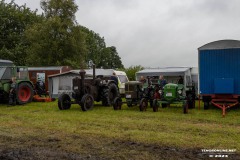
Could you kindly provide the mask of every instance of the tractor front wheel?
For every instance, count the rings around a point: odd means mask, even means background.
[[[146,111],[148,104],[148,103],[147,99],[143,98],[142,98],[140,102],[140,103],[139,107],[140,111]]]
[[[64,93],[63,94],[62,93],[58,99],[58,108],[61,110],[65,110],[70,109],[71,105],[71,100],[69,95]]]
[[[187,100],[188,108],[191,109],[195,108],[195,99],[194,95],[190,93],[190,94],[187,95]]]
[[[23,82],[19,84],[17,91],[17,97],[18,97],[17,99],[19,104],[23,104],[31,102],[33,97],[33,88],[30,84],[26,82]]]
[[[82,110],[85,111],[92,109],[94,104],[94,100],[92,96],[90,94],[86,94],[82,97],[81,101],[80,105],[81,105]]]
[[[121,110],[122,104],[122,99],[120,97],[116,97],[114,100],[113,105],[113,109],[116,110]]]

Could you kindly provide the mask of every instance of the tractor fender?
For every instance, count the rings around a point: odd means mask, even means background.
[[[118,87],[118,83],[117,85],[116,82],[113,80],[108,80],[107,82],[107,86],[108,86],[113,83],[114,84]]]

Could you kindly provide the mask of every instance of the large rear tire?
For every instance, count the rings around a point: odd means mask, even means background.
[[[65,110],[70,109],[71,105],[71,99],[69,95],[64,93],[63,94],[62,93],[58,99],[58,108],[61,110]]]
[[[119,92],[117,87],[114,83],[110,83],[108,86],[103,89],[102,96],[102,105],[105,106],[109,106],[113,104],[115,98],[119,97]]]
[[[19,104],[23,104],[31,102],[33,98],[33,89],[32,85],[27,82],[21,82],[18,86],[16,94],[17,96],[17,101]]]

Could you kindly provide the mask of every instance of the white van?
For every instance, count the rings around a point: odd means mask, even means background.
[[[115,73],[118,78],[118,85],[120,94],[123,95],[125,94],[125,83],[128,82],[129,82],[129,80],[125,72],[123,71],[116,71],[114,70]]]

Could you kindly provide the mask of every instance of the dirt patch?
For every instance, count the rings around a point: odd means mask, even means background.
[[[5,149],[0,152],[0,159],[3,160],[10,160],[27,159],[25,160],[48,159],[52,160],[59,159],[69,159],[76,160],[85,159],[89,158],[87,156],[83,156],[79,154],[75,153],[69,153],[61,151],[48,148],[42,148],[37,147],[33,148],[11,148]],[[93,159],[95,159],[94,157]]]
[[[89,137],[81,135],[74,135],[64,138],[58,137],[54,137],[52,134],[51,137],[40,138],[38,137],[20,137],[16,138],[5,136],[0,136],[0,141],[4,143],[0,143],[0,160],[16,160],[20,159],[33,160],[40,159],[61,160],[65,159],[74,160],[82,160],[88,159],[92,160],[125,159],[137,159],[141,160],[148,159],[183,159],[187,160],[194,159],[214,159],[209,157],[209,155],[202,154],[200,148],[184,148],[186,149],[167,146],[163,146],[158,144],[146,144],[128,140],[110,139],[102,137]],[[240,159],[240,155],[234,154],[236,155],[230,155],[228,159]]]

